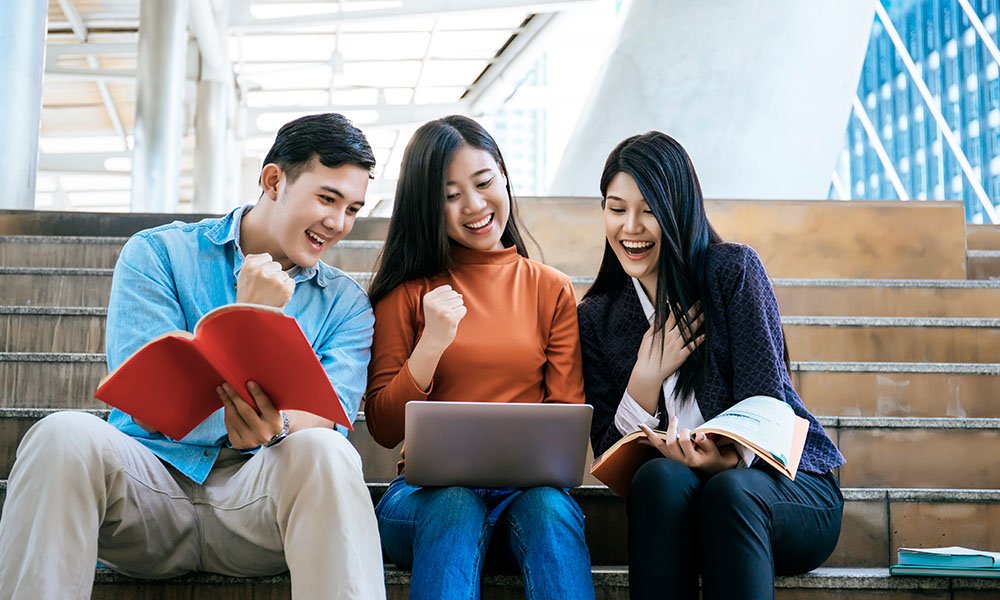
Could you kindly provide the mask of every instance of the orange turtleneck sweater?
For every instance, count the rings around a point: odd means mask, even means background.
[[[581,357],[575,298],[570,279],[559,271],[518,255],[514,247],[492,251],[477,251],[453,243],[450,253],[455,267],[435,276],[404,282],[374,305],[375,325],[364,412],[371,436],[384,447],[395,447],[404,437],[404,404],[413,400],[584,403]],[[421,298],[428,292],[446,283],[462,294],[468,312],[459,325],[455,339],[441,357],[428,392],[421,391],[414,382],[406,364],[425,325]]]

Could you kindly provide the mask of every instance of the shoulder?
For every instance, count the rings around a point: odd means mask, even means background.
[[[589,327],[599,323],[607,323],[614,312],[614,308],[623,294],[624,288],[620,287],[606,289],[599,293],[588,295],[579,303],[577,308],[581,329],[585,323]],[[625,281],[631,286],[631,280]]]
[[[748,276],[767,279],[767,274],[757,253],[752,247],[737,243],[725,242],[717,244],[710,245],[707,251],[706,275],[710,283],[720,286],[724,289],[729,289],[745,280]]]
[[[542,288],[560,289],[572,284],[570,277],[564,273],[553,267],[519,255],[518,262],[524,268],[531,278],[538,282]]]
[[[158,255],[162,260],[167,260],[168,254],[185,250],[197,252],[205,235],[223,224],[228,217],[221,218],[210,218],[197,222],[187,222],[177,221],[140,231],[131,236],[123,249],[122,254],[128,256],[145,253],[152,253]]]

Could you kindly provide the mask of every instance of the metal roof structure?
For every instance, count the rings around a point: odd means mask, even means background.
[[[249,182],[280,125],[303,114],[331,111],[344,113],[366,132],[379,162],[369,196],[391,196],[402,151],[413,130],[427,120],[454,113],[482,115],[494,110],[512,93],[544,49],[546,30],[560,11],[590,2],[575,0],[524,1],[520,0],[231,0],[190,0],[181,166],[180,210],[190,210],[193,193],[194,129],[197,81],[209,75],[230,79],[233,87],[229,125],[236,154],[243,160],[244,179]],[[37,199],[38,208],[97,210],[128,210],[135,119],[140,0],[49,0]]]

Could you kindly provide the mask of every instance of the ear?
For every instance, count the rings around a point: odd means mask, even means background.
[[[278,187],[284,178],[284,174],[281,168],[276,163],[269,163],[263,167],[261,175],[261,186],[263,194],[267,195],[272,201],[276,201],[278,196]]]

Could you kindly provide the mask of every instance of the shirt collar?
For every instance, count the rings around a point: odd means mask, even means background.
[[[648,321],[652,322],[655,314],[654,308],[639,280],[639,279],[632,277],[631,279],[635,288],[641,306],[645,316]]]
[[[216,224],[207,231],[205,235],[213,243],[217,245],[224,245],[232,242],[234,250],[233,272],[234,277],[238,277],[243,261],[243,253],[240,247],[240,226],[242,219],[255,205],[248,204],[236,208],[231,211]],[[318,264],[306,269],[294,265],[287,273],[297,282],[308,280],[315,277],[318,284],[322,287],[326,287],[329,282],[329,277],[322,273]]]

